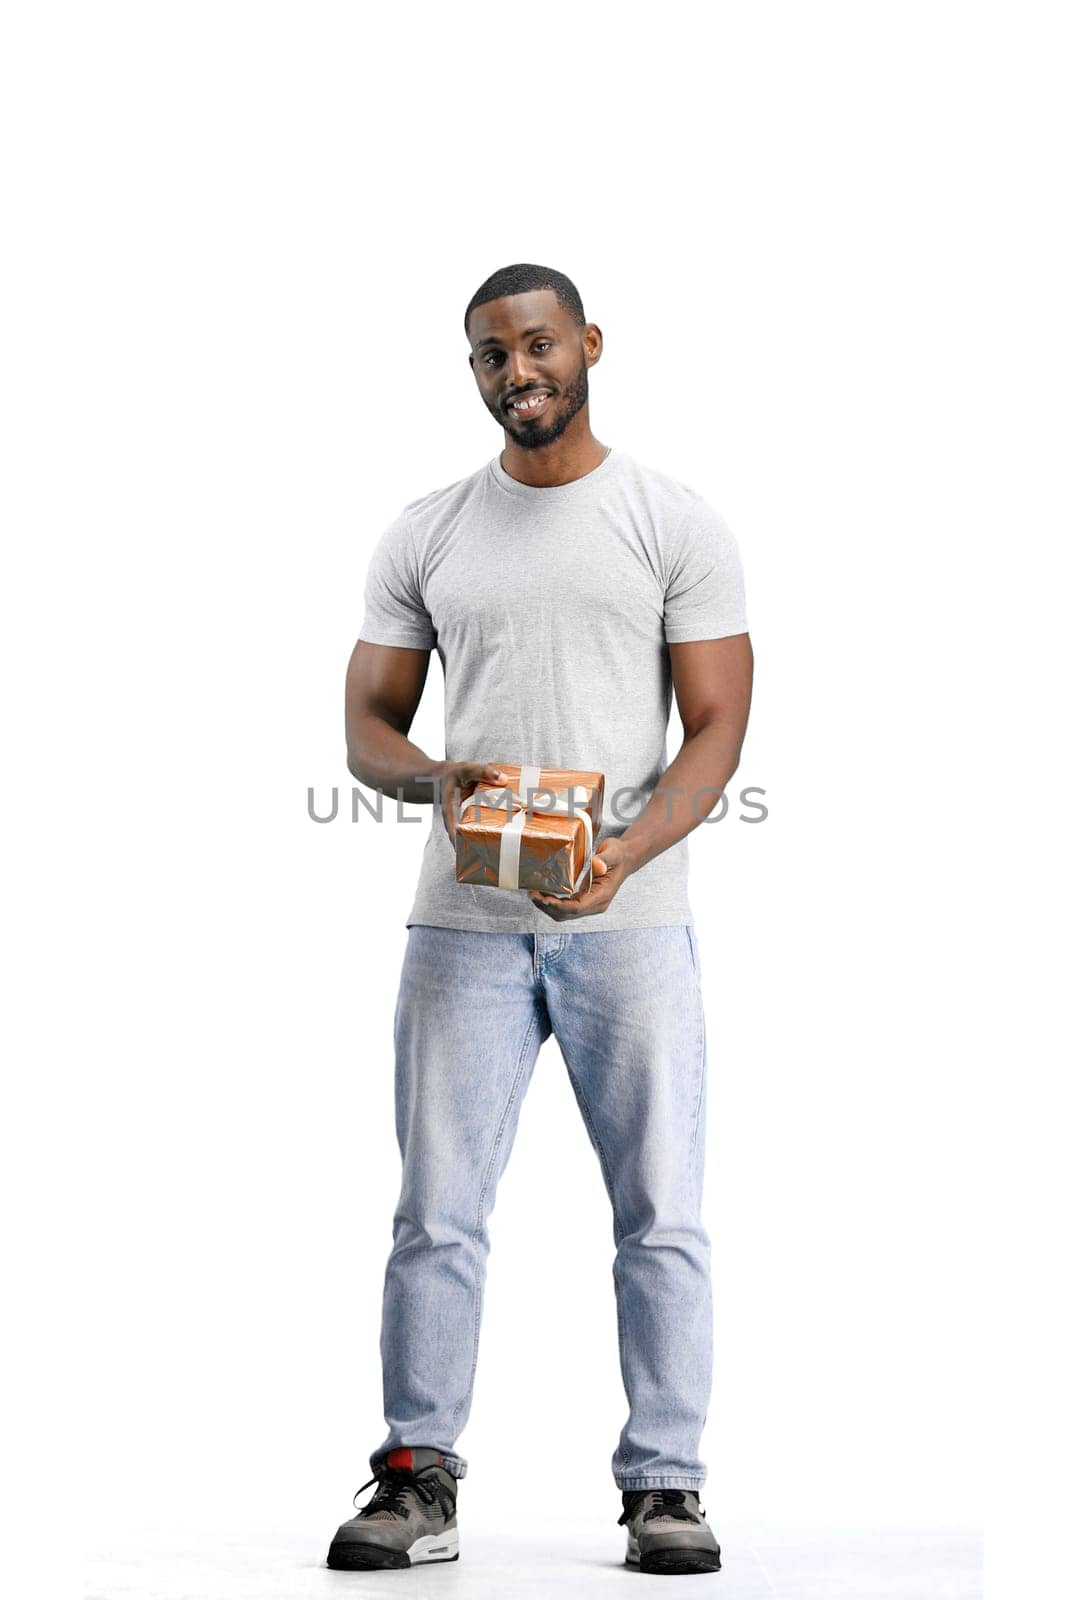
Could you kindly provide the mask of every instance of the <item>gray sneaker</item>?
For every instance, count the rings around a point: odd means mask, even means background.
[[[704,1519],[697,1492],[674,1489],[623,1490],[623,1514],[618,1518],[619,1525],[627,1525],[627,1562],[639,1565],[641,1571],[649,1573],[694,1573],[719,1571],[721,1564],[719,1543]]]
[[[387,1454],[374,1475],[356,1493],[377,1481],[376,1491],[366,1506],[337,1529],[327,1555],[327,1567],[344,1570],[412,1567],[416,1564],[459,1559],[458,1530],[456,1516],[457,1480],[443,1465],[441,1451],[426,1447],[398,1447]]]

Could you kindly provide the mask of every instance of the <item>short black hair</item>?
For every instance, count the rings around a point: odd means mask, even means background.
[[[587,323],[580,294],[570,278],[556,269],[529,263],[516,263],[498,269],[476,290],[465,311],[464,332],[469,334],[470,317],[476,307],[501,297],[522,294],[541,288],[553,291],[561,305],[571,316],[581,331]]]

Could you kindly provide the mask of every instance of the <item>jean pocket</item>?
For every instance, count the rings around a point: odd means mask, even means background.
[[[699,983],[702,977],[701,965],[699,951],[699,946],[695,930],[692,926],[686,924],[686,931],[693,969]]]

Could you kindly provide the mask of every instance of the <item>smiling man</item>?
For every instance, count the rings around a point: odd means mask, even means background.
[[[707,1471],[698,1453],[711,1391],[712,1317],[708,1237],[701,1222],[707,1065],[698,941],[688,897],[687,835],[711,815],[738,763],[751,696],[752,664],[737,543],[722,519],[698,493],[592,435],[587,377],[604,347],[571,279],[553,269],[522,263],[496,271],[473,295],[464,317],[471,369],[482,401],[504,434],[504,449],[471,475],[409,503],[379,538],[368,568],[364,618],[348,669],[345,710],[349,769],[361,784],[434,809],[412,908],[394,1018],[396,1119],[403,1169],[384,1288],[381,1346],[387,1436],[369,1456],[373,1498],[335,1533],[327,1558],[333,1568],[403,1567],[458,1557],[457,1487],[469,1464],[455,1449],[472,1403],[488,1246],[487,1223],[540,1045],[555,1034],[613,1206],[619,1355],[629,1411],[610,1462],[627,1531],[626,1559],[650,1573],[717,1571],[721,1552],[698,1499]],[[458,802],[478,779],[495,780],[500,762],[603,771],[605,820],[588,881],[570,898],[456,882],[455,827]],[[435,649],[444,670],[444,758],[435,760],[407,739]],[[669,766],[664,743],[673,692],[684,735]]]

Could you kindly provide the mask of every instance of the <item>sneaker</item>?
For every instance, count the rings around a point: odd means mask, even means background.
[[[456,1504],[458,1489],[456,1478],[443,1466],[442,1454],[437,1449],[400,1447],[389,1451],[372,1478],[356,1492],[357,1497],[370,1482],[378,1485],[370,1501],[336,1531],[327,1556],[327,1566],[336,1569],[406,1568],[420,1563],[457,1560],[459,1555]]]
[[[623,1490],[623,1512],[617,1521],[627,1526],[627,1562],[638,1564],[643,1573],[695,1573],[720,1571],[720,1546],[704,1518],[696,1490],[663,1489]]]

